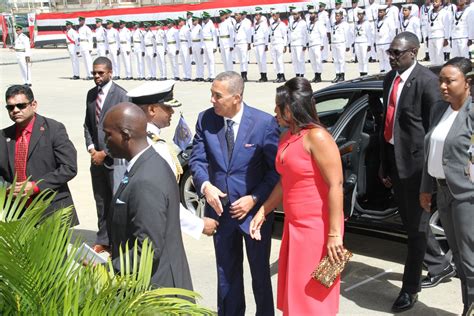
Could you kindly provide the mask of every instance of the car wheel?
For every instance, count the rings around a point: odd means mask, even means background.
[[[449,250],[449,246],[447,242],[446,236],[439,217],[439,212],[437,209],[433,209],[435,210],[432,210],[432,214],[429,221],[430,228],[441,247],[444,252],[448,252]]]
[[[194,185],[190,169],[187,169],[184,173],[180,182],[180,195],[181,203],[190,211],[194,213],[197,217],[203,218],[204,216],[205,199],[200,197],[200,195],[196,189]]]

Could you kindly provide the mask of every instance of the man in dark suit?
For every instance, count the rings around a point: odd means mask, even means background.
[[[421,280],[422,266],[427,248],[427,241],[430,241],[430,250],[434,255],[427,254],[427,262],[435,263],[439,273],[445,277],[454,275],[454,270],[449,261],[443,254],[429,227],[429,214],[423,211],[419,203],[419,193],[423,163],[423,142],[425,134],[429,129],[430,107],[441,99],[437,84],[437,77],[428,69],[417,63],[416,59],[419,47],[419,42],[416,36],[409,32],[402,32],[396,36],[390,45],[388,52],[392,69],[386,76],[384,80],[384,94],[383,99],[386,110],[382,132],[382,181],[387,186],[393,185],[395,198],[398,204],[401,218],[408,235],[408,250],[404,269],[402,290],[391,308],[395,312],[400,312],[411,308],[417,300],[417,294],[421,288]]]
[[[116,271],[120,269],[119,249],[128,244],[130,256],[135,252],[134,243],[137,242],[139,256],[144,239],[148,238],[151,242],[154,250],[153,264],[151,282],[154,287],[176,287],[192,290],[191,278],[182,240],[179,216],[179,192],[175,176],[165,160],[148,144],[146,128],[147,121],[144,112],[136,105],[126,102],[114,106],[105,117],[103,127],[106,139],[106,146],[114,158],[125,158],[128,162],[127,170],[113,198],[111,207],[107,219],[107,232],[109,237],[112,253],[112,263]]]
[[[86,112],[84,126],[84,133],[87,149],[91,156],[91,165],[90,169],[92,181],[92,187],[96,204],[98,219],[98,230],[95,244],[93,248],[97,252],[101,252],[108,249],[109,241],[107,236],[106,223],[106,213],[109,208],[113,193],[113,160],[108,154],[105,148],[104,141],[104,134],[102,128],[103,119],[107,111],[115,105],[121,102],[128,101],[127,92],[120,86],[112,82],[113,72],[111,61],[105,57],[98,57],[93,64],[93,71],[92,73],[96,86],[88,91],[86,102]]]
[[[42,116],[36,113],[38,104],[30,87],[23,85],[13,85],[7,89],[5,97],[7,103],[6,108],[10,118],[15,124],[2,130],[0,136],[0,183],[3,182],[11,186],[16,175],[16,186],[11,188],[17,194],[24,184],[26,191],[30,191],[34,195],[46,189],[52,189],[57,193],[51,205],[47,209],[44,215],[48,215],[56,210],[73,205],[73,201],[67,183],[77,175],[77,152],[69,138],[63,124],[51,119]],[[78,219],[74,208],[71,221],[73,225],[78,224]]]
[[[243,240],[244,240],[252,277],[252,284],[258,315],[274,315],[274,310],[269,265],[273,214],[266,219],[271,223],[262,227],[262,242],[254,241],[249,235],[249,224],[261,204],[266,200],[279,178],[274,166],[279,134],[277,121],[270,115],[247,105],[243,101],[244,83],[242,77],[234,72],[230,71],[219,74],[215,79],[211,88],[211,100],[213,107],[201,113],[198,118],[191,157],[189,162],[195,186],[206,198],[206,216],[219,220],[219,225],[214,236],[214,242],[218,272],[218,315],[245,315],[245,303],[243,277]]]

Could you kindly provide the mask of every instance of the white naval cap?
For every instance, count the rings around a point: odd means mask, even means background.
[[[403,4],[402,7],[403,9],[407,9],[411,10],[412,8],[412,4]]]
[[[334,9],[335,16],[336,14],[343,15],[344,15],[344,11],[341,9],[336,9],[335,11]]]
[[[356,8],[356,14],[365,14],[365,10],[361,8]]]
[[[173,89],[175,84],[175,80],[164,80],[166,81],[152,82],[148,82],[141,85],[131,90],[126,95],[131,98],[131,102],[138,105],[156,104],[160,104],[171,107],[178,107],[182,104],[177,100],[173,98]]]
[[[309,9],[311,10],[308,10],[308,12],[313,14],[317,13],[317,10],[313,9]]]
[[[384,12],[387,8],[387,5],[385,5],[379,4],[377,9],[380,10],[384,10]]]

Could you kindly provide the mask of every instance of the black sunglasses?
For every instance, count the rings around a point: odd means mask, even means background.
[[[387,49],[386,52],[389,55],[395,58],[399,58],[404,54],[409,51],[411,51],[411,49],[402,50],[392,49]]]
[[[22,110],[29,106],[32,102],[33,101],[26,103],[11,104],[7,104],[5,107],[9,112],[13,111],[15,108],[15,107],[19,109],[20,110]]]
[[[103,71],[96,71],[98,72],[92,71],[91,73],[94,77],[97,73],[99,76],[102,76],[106,73]]]

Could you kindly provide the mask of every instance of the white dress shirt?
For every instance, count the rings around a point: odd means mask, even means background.
[[[139,158],[150,146],[147,146],[147,147],[134,156],[128,163],[126,170],[129,173],[133,166]]]

